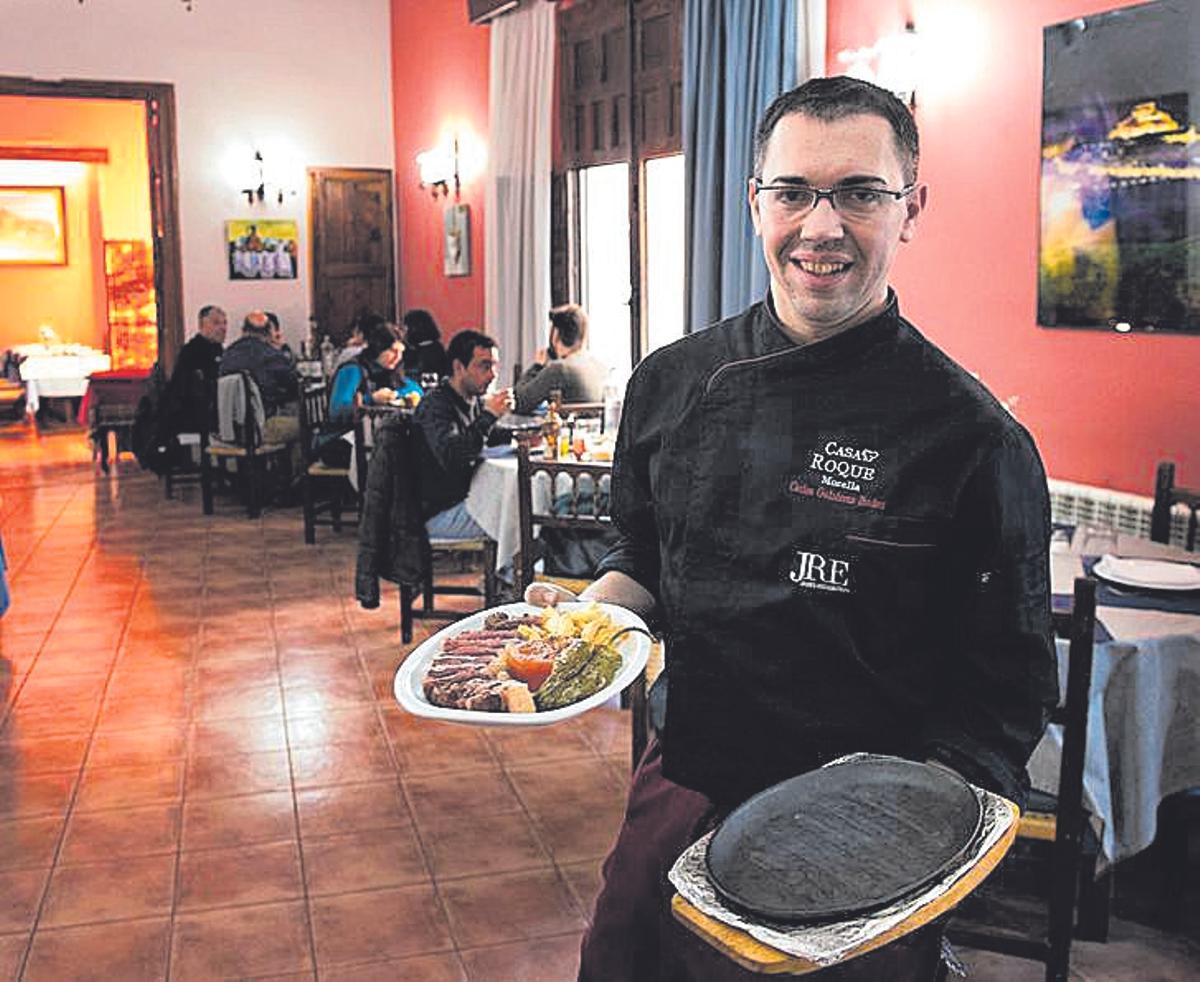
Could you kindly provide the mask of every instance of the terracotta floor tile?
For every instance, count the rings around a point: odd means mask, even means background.
[[[553,870],[536,870],[438,882],[446,907],[454,937],[460,949],[511,942],[519,939],[530,940],[581,931],[586,924],[569,890]]]
[[[420,822],[432,826],[467,813],[479,816],[523,810],[521,804],[508,779],[498,767],[487,769],[408,778],[404,781],[415,816]]]
[[[18,969],[24,956],[26,947],[28,943],[28,934],[0,935],[0,980],[16,980]]]
[[[294,784],[297,788],[326,786],[396,778],[396,769],[388,745],[381,735],[362,741],[292,748],[290,754]]]
[[[589,921],[594,910],[595,900],[602,885],[600,865],[593,859],[581,862],[560,865],[559,870],[585,916]]]
[[[171,853],[157,856],[135,857],[77,866],[60,866],[53,873],[46,902],[38,926],[56,927],[110,920],[121,920],[170,914],[173,893],[176,855]]]
[[[27,868],[49,868],[52,864],[64,823],[62,816],[49,816],[11,821],[0,821],[0,870]]]
[[[336,743],[368,741],[384,735],[375,707],[371,705],[361,705],[309,715],[289,715],[287,723],[288,743],[292,749]]]
[[[180,759],[186,756],[186,745],[187,726],[181,720],[150,727],[122,730],[100,730],[93,739],[88,755],[87,766],[89,770],[113,766],[149,765],[164,760]]]
[[[302,687],[285,689],[284,696],[287,713],[291,716],[311,715],[371,704],[373,697],[369,684],[365,681],[356,680],[352,682],[341,682],[325,687]]]
[[[519,979],[523,982],[559,982],[575,978],[578,972],[579,952],[581,934],[570,934],[558,937],[539,939],[536,944],[512,943],[491,947],[466,950],[460,952],[471,982],[489,982],[500,979]]]
[[[278,716],[282,708],[282,701],[278,685],[270,683],[256,686],[236,686],[212,690],[200,696],[195,707],[195,719],[200,720],[209,720],[272,716]]]
[[[526,728],[512,727],[497,727],[485,733],[498,758],[507,765],[521,765],[591,759],[596,756],[595,750],[579,731],[560,726]]]
[[[49,868],[12,870],[0,873],[0,934],[28,931],[32,926],[49,872]]]
[[[282,750],[259,753],[210,756],[195,756],[189,761],[186,793],[188,798],[221,797],[290,788],[290,773],[287,753]]]
[[[44,815],[64,815],[78,777],[78,771],[68,771],[30,774],[19,772],[5,774],[0,779],[0,820],[26,818]]]
[[[278,791],[234,797],[186,800],[183,814],[183,850],[244,845],[295,839],[296,833],[293,799],[291,791]]]
[[[11,733],[0,736],[0,774],[12,774],[18,772],[29,774],[42,772],[78,770],[88,749],[89,734],[43,737],[30,736],[26,738]]]
[[[381,828],[405,827],[411,825],[412,820],[398,784],[394,780],[365,784],[349,784],[296,791],[296,801],[299,813],[301,835],[306,841],[312,837]]]
[[[420,719],[402,711],[392,699],[380,705],[385,728],[392,743],[403,756],[406,773],[414,776],[443,774],[457,770],[467,770],[494,766],[496,758],[485,736],[479,729]]]
[[[56,705],[36,704],[28,707],[22,706],[20,695],[10,715],[7,726],[18,730],[25,737],[43,737],[59,735],[85,735],[91,731],[100,708],[99,699],[90,699],[77,704]]]
[[[466,813],[455,819],[444,819],[433,825],[424,822],[419,826],[435,877],[441,879],[550,868],[551,860],[530,820],[522,811],[481,816]]]
[[[199,720],[192,726],[191,744],[193,753],[198,756],[208,756],[239,753],[251,753],[286,750],[287,742],[283,716],[278,714],[237,719]]]
[[[178,760],[166,760],[148,764],[118,765],[89,769],[84,774],[75,808],[81,811],[107,809],[178,801],[181,793],[184,763]]]
[[[318,965],[321,970],[331,967],[400,959],[414,955],[449,951],[452,945],[449,928],[431,885],[419,885],[310,899]]]
[[[301,898],[303,894],[299,852],[294,841],[240,846],[234,848],[185,851],[180,856],[178,911],[248,904],[260,904]]]
[[[166,918],[122,922],[117,930],[111,923],[56,929],[40,929],[36,934],[23,978],[24,982],[112,982],[116,980],[135,980],[149,982],[166,978],[170,921]]]
[[[343,968],[322,968],[320,975],[321,982],[416,982],[468,982],[466,971],[457,955],[453,953],[435,955],[425,955],[398,960],[371,964],[358,964]]]
[[[410,825],[391,828],[366,830],[337,836],[303,838],[305,873],[309,895],[314,896],[413,884],[429,881],[429,874],[414,830]]]
[[[172,982],[202,982],[222,978],[242,978],[311,970],[312,963],[305,908],[301,901],[266,905],[230,908],[176,915],[171,944]]]
[[[179,804],[160,804],[131,809],[74,813],[69,820],[59,863],[65,865],[94,862],[120,857],[132,857],[174,852],[178,846],[181,824]]]

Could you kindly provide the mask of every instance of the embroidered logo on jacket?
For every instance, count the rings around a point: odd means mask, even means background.
[[[795,495],[819,498],[853,506],[883,510],[886,502],[867,493],[878,480],[880,473],[879,463],[880,453],[877,449],[853,445],[835,438],[827,440],[820,446],[809,451],[807,472],[792,477],[788,483],[788,491]]]
[[[787,578],[799,588],[841,593],[850,593],[852,588],[851,563],[849,559],[825,555],[815,552],[796,550]]]

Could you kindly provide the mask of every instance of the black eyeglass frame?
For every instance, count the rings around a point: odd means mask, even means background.
[[[852,184],[831,188],[818,188],[803,184],[764,184],[756,177],[751,179],[755,185],[756,194],[765,191],[810,191],[814,196],[813,203],[804,211],[809,212],[815,210],[822,200],[827,200],[834,211],[842,214],[834,199],[835,193],[851,191],[869,191],[891,197],[897,201],[902,200],[914,192],[920,186],[915,182],[899,190],[894,190],[867,184]]]

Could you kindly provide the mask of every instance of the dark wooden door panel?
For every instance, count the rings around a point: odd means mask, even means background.
[[[351,320],[364,308],[395,321],[396,316],[392,174],[388,169],[313,169],[309,171],[310,218],[312,233],[312,310],[319,334],[328,334],[338,344],[345,340]]]

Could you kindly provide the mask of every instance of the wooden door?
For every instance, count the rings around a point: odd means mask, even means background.
[[[348,337],[350,322],[364,308],[395,321],[396,315],[392,189],[392,171],[384,169],[319,169],[309,169],[309,210],[311,234],[312,312],[318,338],[327,334],[339,345]]]

